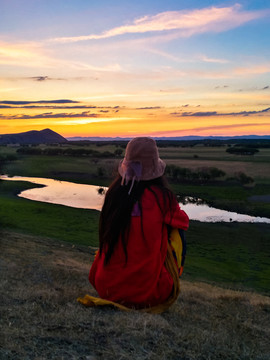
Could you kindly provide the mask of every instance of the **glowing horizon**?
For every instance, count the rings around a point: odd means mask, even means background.
[[[65,137],[79,136],[128,137],[144,135],[151,136],[181,136],[194,135],[207,136],[270,135],[270,49],[268,45],[270,32],[270,9],[265,2],[248,1],[242,4],[234,3],[228,5],[218,2],[193,0],[182,6],[175,0],[159,4],[151,0],[145,4],[136,4],[128,0],[125,7],[120,0],[116,0],[113,7],[109,0],[87,2],[80,0],[68,4],[64,1],[38,3],[15,0],[11,5],[8,1],[0,5],[4,15],[0,25],[0,135],[49,128]]]

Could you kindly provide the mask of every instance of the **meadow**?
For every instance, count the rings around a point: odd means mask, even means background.
[[[124,313],[111,309],[93,309],[85,308],[76,302],[76,298],[87,293],[95,295],[95,291],[89,285],[87,277],[98,241],[98,211],[73,208],[19,198],[17,193],[34,186],[26,182],[12,182],[0,180],[0,227],[1,249],[0,261],[2,277],[0,281],[1,293],[1,324],[0,357],[7,359],[79,359],[86,360],[107,359],[252,359],[265,360],[270,357],[270,351],[268,342],[270,315],[270,264],[268,255],[270,251],[270,224],[235,223],[206,223],[191,221],[187,236],[188,249],[180,296],[175,305],[165,313],[160,315],[143,314],[138,312]],[[169,183],[176,194],[199,197],[218,207],[259,216],[269,216],[270,212],[268,197],[270,193],[270,149],[265,148],[253,156],[237,156],[226,153],[226,147],[208,147],[198,145],[194,147],[160,147],[160,154],[172,171],[168,174]],[[0,174],[42,177],[107,186],[116,174],[117,164],[123,155],[123,144],[81,145],[74,144],[61,147],[76,150],[94,150],[92,154],[82,155],[54,154],[19,154],[16,147],[0,147]],[[203,178],[194,178],[194,173],[212,167],[222,170],[225,174],[217,178]],[[253,181],[243,185],[237,175],[241,169]],[[183,173],[178,167],[191,169],[183,172],[193,178],[178,178]],[[45,151],[54,147],[40,146]]]
[[[188,279],[206,281],[212,283],[218,282],[224,286],[245,289],[252,289],[265,293],[270,293],[269,283],[270,275],[269,263],[265,255],[269,252],[270,224],[224,223],[204,223],[192,221],[187,235],[188,241],[188,254],[185,275]],[[223,171],[224,175],[219,179],[211,179],[200,181],[179,180],[168,174],[171,188],[179,195],[200,197],[216,207],[257,216],[270,216],[270,202],[249,200],[259,195],[262,200],[270,194],[270,148],[263,148],[254,156],[237,156],[227,153],[225,146],[210,147],[198,144],[191,147],[160,147],[160,156],[166,161],[168,169],[171,165],[179,167],[184,165],[190,169],[202,169],[214,167]],[[46,152],[50,151],[51,155],[29,154],[21,154],[17,148],[2,147],[0,151],[2,158],[10,156],[15,159],[2,162],[2,173],[13,175],[44,177],[105,186],[110,184],[117,171],[117,165],[124,153],[124,144],[105,143],[91,144],[84,145],[61,145],[61,147],[45,146],[34,147]],[[2,228],[63,240],[76,244],[98,246],[98,212],[93,210],[78,209],[57,205],[30,201],[16,196],[21,190],[33,187],[30,183],[0,181],[0,222]],[[232,177],[241,170],[248,170],[247,175],[253,179],[251,184],[244,185]],[[80,155],[58,155],[67,151],[81,151]],[[85,150],[89,151],[87,155],[81,154]]]

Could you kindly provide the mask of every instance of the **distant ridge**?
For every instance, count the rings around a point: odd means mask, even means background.
[[[67,139],[55,132],[50,129],[43,129],[45,130],[37,131],[35,130],[31,131],[13,134],[8,134],[0,135],[0,145],[17,144],[23,145],[30,144],[46,144],[63,143],[67,142]]]
[[[0,135],[0,145],[19,144],[19,145],[36,144],[51,144],[66,143],[69,141],[96,141],[129,141],[132,137],[71,137],[65,138],[59,134],[47,128],[40,131],[34,130],[26,132],[11,134],[6,134]],[[191,141],[214,140],[270,140],[270,135],[259,136],[259,135],[226,136],[201,136],[189,135],[191,136],[163,137],[152,137],[158,141]]]
[[[197,136],[189,135],[191,136],[175,137],[152,137],[156,140],[177,141],[177,140],[182,141],[206,140],[208,139],[211,140],[238,140],[242,139],[249,140],[270,140],[270,135],[253,135],[231,136]],[[67,140],[70,141],[127,141],[131,139],[130,137],[76,137],[68,137]]]

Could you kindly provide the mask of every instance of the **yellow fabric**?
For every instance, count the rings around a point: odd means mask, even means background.
[[[170,243],[175,253],[178,267],[179,269],[181,268],[182,258],[183,247],[180,235],[178,229],[174,228],[173,228],[170,233],[170,238],[169,236]]]
[[[140,309],[138,311],[146,312],[151,313],[158,314],[163,312],[166,310],[176,301],[180,291],[180,284],[179,280],[177,267],[175,263],[171,248],[168,246],[167,254],[165,262],[165,266],[168,271],[171,275],[173,279],[174,286],[171,294],[165,303],[152,307]],[[89,295],[86,295],[82,298],[78,297],[77,301],[84,305],[88,307],[97,306],[111,306],[117,308],[121,310],[128,311],[134,310],[118,303],[107,300]]]
[[[122,310],[127,311],[131,311],[131,309],[124,306],[118,303],[117,303],[104,299],[88,295],[86,295],[82,298],[78,298],[77,301],[88,307],[95,306],[107,306],[105,305],[116,307]]]

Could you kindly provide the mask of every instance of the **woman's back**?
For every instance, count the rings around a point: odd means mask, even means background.
[[[157,185],[145,189],[139,201],[135,203],[131,212],[131,218],[125,244],[126,246],[126,252],[122,241],[118,241],[109,262],[106,264],[105,258],[107,250],[105,246],[102,252],[96,258],[89,275],[89,280],[96,289],[101,297],[112,301],[121,303],[127,306],[144,307],[153,306],[163,302],[167,299],[171,292],[173,284],[173,280],[164,265],[167,252],[168,236],[167,225],[180,228],[186,229],[188,225],[188,217],[179,207],[175,199],[168,199]]]
[[[119,176],[109,188],[106,194],[100,218],[99,237],[99,251],[90,270],[89,279],[102,298],[131,307],[142,308],[154,306],[165,302],[175,288],[172,273],[165,265],[165,260],[168,252],[168,226],[185,230],[188,226],[188,216],[180,208],[175,198],[166,185],[164,176],[165,164],[159,157],[158,149],[154,140],[150,138],[140,137],[130,141],[127,146],[124,159],[119,164],[118,170]],[[172,255],[171,258],[172,266],[176,267]]]

